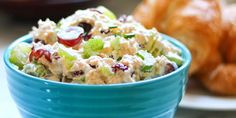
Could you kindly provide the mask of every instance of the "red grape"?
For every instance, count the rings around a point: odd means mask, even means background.
[[[30,62],[31,62],[34,60],[32,59],[37,60],[43,56],[46,58],[44,59],[46,59],[50,62],[52,62],[51,58],[51,54],[48,50],[40,49],[36,50],[36,51],[33,49],[30,54],[29,57]]]
[[[78,27],[70,26],[72,27],[68,27],[64,29],[63,29],[57,33],[58,41],[58,42],[67,46],[72,47],[82,42],[82,39],[84,31],[82,28]]]

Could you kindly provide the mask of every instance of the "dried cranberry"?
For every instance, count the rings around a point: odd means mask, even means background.
[[[74,77],[75,76],[82,75],[84,74],[84,71],[80,70],[78,71],[73,72]]]
[[[176,65],[175,65],[171,63],[167,63],[165,67],[165,71],[164,74],[167,74],[172,72],[176,70],[177,69]]]
[[[145,48],[144,44],[139,44],[140,49],[141,48]]]
[[[135,73],[134,70],[131,74],[131,77],[133,77]]]
[[[31,61],[32,63],[33,59],[37,60],[43,56],[46,58],[44,59],[46,59],[50,62],[52,62],[51,57],[51,53],[47,50],[41,49],[37,49],[39,50],[34,51],[36,50],[32,50],[29,56],[30,63]]]
[[[102,34],[106,34],[110,33],[110,30],[108,29],[106,30],[101,30],[100,33]]]
[[[118,70],[122,70],[123,71],[128,70],[128,66],[125,65],[121,63],[118,63],[112,66],[112,70],[113,72],[117,72]]]
[[[35,39],[33,40],[36,44],[37,43],[42,40],[39,39]]]
[[[115,56],[111,55],[108,57],[114,59],[114,57]]]
[[[89,64],[91,68],[94,68],[95,70],[96,66],[97,65],[93,65]]]

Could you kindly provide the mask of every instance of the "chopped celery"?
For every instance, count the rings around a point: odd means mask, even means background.
[[[99,71],[105,76],[112,76],[113,75],[111,71],[110,71],[108,67],[102,66],[104,67],[99,67]]]
[[[143,54],[142,56],[140,53],[135,54],[139,57],[143,60],[144,60]]]
[[[105,7],[104,6],[101,6],[97,7],[97,10],[101,12],[112,20],[115,20],[116,18],[115,14]]]
[[[10,62],[19,67],[19,69],[22,69],[25,64],[27,63],[28,57],[30,53],[32,46],[33,45],[23,42],[18,44],[11,50],[10,55],[9,59],[10,61]]]
[[[168,53],[166,56],[169,60],[174,62],[179,66],[181,66],[183,62],[183,60],[178,54]]]
[[[49,72],[42,64],[30,63],[28,64],[26,64],[23,69],[23,73],[24,72],[31,75],[39,77],[43,77],[49,73]]]
[[[152,71],[152,67],[154,66],[150,66],[144,65],[145,66],[141,66],[141,71],[144,72],[151,72]]]
[[[137,52],[139,53],[135,54],[142,59],[143,59],[143,66],[141,67],[141,71],[145,72],[149,72],[153,69],[152,68],[156,61],[154,57],[149,53],[147,51],[141,50]]]
[[[84,53],[83,51],[83,56],[84,58],[88,58],[93,55],[96,55],[98,51],[102,50],[104,46],[104,44],[103,40],[99,39],[93,39],[95,38],[91,39],[90,39],[84,44],[83,49]]]
[[[131,33],[127,34],[125,34],[122,36],[126,39],[132,38],[135,37],[135,34]]]
[[[81,83],[79,84],[83,83],[81,84],[85,83],[86,79],[85,77],[75,77],[72,79],[72,83]]]
[[[155,37],[155,35],[154,35],[150,37],[149,41],[145,47],[146,50],[154,56],[156,57],[157,56],[162,53],[162,49],[159,49],[162,47],[156,46],[157,41],[162,39],[162,38],[160,35],[157,40]]]
[[[118,26],[114,26],[116,25],[112,26],[109,26],[109,30],[110,29],[118,28]]]
[[[154,51],[150,51],[154,57],[158,56],[159,55],[163,55],[163,50],[161,49],[155,48],[155,50]]]
[[[65,64],[67,69],[71,68],[73,64],[73,61],[77,59],[77,57],[71,53],[70,52],[67,48],[62,45],[60,45],[58,50],[58,54],[59,56],[64,58],[65,60]]]
[[[139,57],[143,59],[144,60],[144,64],[147,65],[153,65],[156,61],[154,57],[149,53],[147,51],[141,50],[139,51],[138,51],[137,55],[141,55]]]
[[[146,46],[145,47],[145,48],[148,52],[153,53],[150,51],[154,49],[152,48],[157,48],[155,46],[156,40],[154,38],[150,38]]]
[[[115,50],[119,50],[120,48],[120,37],[117,37],[113,40],[111,40],[111,47]]]

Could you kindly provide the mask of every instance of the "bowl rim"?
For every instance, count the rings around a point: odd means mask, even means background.
[[[179,48],[182,52],[182,57],[184,57],[184,62],[182,66],[176,70],[168,74],[161,76],[157,77],[153,77],[153,79],[149,79],[141,81],[125,83],[110,84],[96,85],[90,84],[86,84],[68,83],[60,82],[49,80],[44,79],[30,75],[23,72],[14,67],[14,66],[9,60],[10,51],[11,51],[13,47],[15,47],[17,43],[23,42],[32,41],[32,36],[29,34],[27,34],[17,39],[9,45],[5,51],[4,52],[3,58],[5,66],[5,68],[7,68],[11,71],[12,71],[26,78],[31,78],[31,80],[38,82],[42,82],[46,84],[49,84],[57,86],[77,87],[98,88],[118,87],[129,87],[147,84],[153,83],[155,81],[161,81],[166,79],[167,78],[171,78],[171,76],[175,76],[176,75],[180,72],[184,70],[185,68],[189,68],[191,61],[191,54],[187,47],[183,44],[175,39],[169,36],[160,33],[164,39],[165,40],[167,40],[172,44]],[[6,70],[7,73],[7,69]]]

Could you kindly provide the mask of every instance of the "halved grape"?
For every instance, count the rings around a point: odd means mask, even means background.
[[[31,62],[34,60],[32,59],[37,60],[43,56],[50,62],[52,62],[51,55],[51,54],[48,50],[42,49],[35,50],[33,48],[29,56],[30,63]]]
[[[84,32],[83,28],[74,26],[70,26],[72,27],[68,27],[64,29],[62,29],[57,33],[58,41],[58,42],[67,46],[72,47],[82,42],[82,36]]]
[[[70,69],[73,65],[73,61],[77,59],[77,57],[71,53],[70,54],[70,50],[69,50],[65,47],[63,45],[59,45],[58,54],[60,57],[64,58],[65,62],[65,65],[67,69]]]
[[[104,45],[104,44],[103,40],[99,39],[91,39],[89,40],[84,44],[83,49],[83,56],[84,58],[88,58],[93,55],[96,55],[98,52],[99,51],[103,49]]]
[[[30,53],[32,46],[33,45],[23,42],[18,44],[11,50],[9,59],[11,63],[12,63],[19,67],[19,69],[22,69],[25,64],[27,63],[28,57]]]
[[[116,18],[115,14],[105,7],[104,6],[100,6],[96,8],[98,9],[97,10],[101,12],[108,17],[113,20],[117,19]]]

